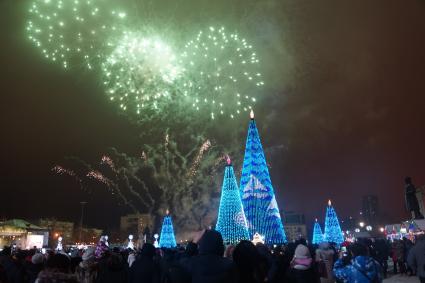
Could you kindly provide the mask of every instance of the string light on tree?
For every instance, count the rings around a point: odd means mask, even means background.
[[[250,114],[251,119],[249,126],[246,143],[245,153],[240,184],[240,190],[242,202],[247,220],[251,239],[255,232],[264,236],[266,244],[279,244],[287,242],[279,210],[275,196],[263,150],[258,131],[254,118],[254,114],[252,110]]]
[[[324,236],[324,240],[328,242],[331,242],[335,243],[339,245],[344,242],[344,239],[342,230],[341,230],[339,221],[336,213],[332,205],[331,200],[329,200],[326,212]]]
[[[171,216],[170,217],[169,212],[167,209],[166,215],[163,220],[159,243],[159,247],[164,248],[173,248],[177,246],[175,238],[173,226]]]
[[[316,217],[313,230],[312,244],[319,244],[323,242],[324,241],[323,236],[322,230],[320,224],[319,225],[318,221]]]
[[[230,158],[227,156],[227,164],[224,175],[223,180],[221,196],[217,222],[216,226],[216,230],[220,232],[225,243],[230,243],[234,244],[242,240],[248,240],[249,238],[247,224],[241,200],[239,191]]]
[[[187,42],[181,55],[181,65],[185,67],[185,75],[182,79],[182,87],[183,95],[191,98],[193,108],[197,110],[204,109],[208,112],[213,120],[219,115],[225,115],[232,118],[241,113],[249,110],[256,101],[254,93],[265,84],[260,71],[259,60],[253,46],[235,32],[227,32],[224,27],[217,28],[213,27],[209,27],[209,29],[200,31],[195,38]]]

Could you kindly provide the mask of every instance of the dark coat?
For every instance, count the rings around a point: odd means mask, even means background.
[[[291,283],[315,283],[320,282],[320,280],[315,268],[311,267],[309,269],[305,270],[300,270],[293,268],[288,269],[286,276],[286,281],[284,282]]]
[[[26,271],[29,283],[34,283],[37,278],[39,273],[43,270],[44,266],[43,263],[39,264],[34,264],[30,262],[31,263],[26,264]]]
[[[132,265],[129,271],[129,275],[128,282],[131,283],[156,283],[160,282],[160,268],[158,263],[154,260],[155,250],[154,246],[150,244],[145,244],[142,249],[141,254],[135,261]]]
[[[202,237],[199,243],[199,255],[191,258],[190,267],[190,271],[192,279],[192,283],[222,283],[233,282],[236,280],[235,267],[232,261],[223,257],[224,251],[224,247],[222,237],[219,232],[212,230],[207,230]]]
[[[127,282],[128,278],[127,276],[128,272],[127,263],[122,260],[121,255],[116,254],[112,254],[107,258],[99,263],[98,268],[98,272],[96,282],[103,283],[113,282],[118,283],[123,282],[121,283]],[[144,282],[143,280],[138,282]]]

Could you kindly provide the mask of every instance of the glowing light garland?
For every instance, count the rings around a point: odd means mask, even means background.
[[[171,217],[168,213],[168,211],[167,210],[167,214],[164,218],[163,222],[160,236],[159,245],[162,248],[173,248],[177,246],[175,238],[173,226]]]
[[[181,55],[181,65],[185,67],[185,74],[182,80],[182,89],[183,95],[191,98],[192,105],[196,110],[207,109],[212,119],[215,119],[219,115],[225,115],[228,117],[233,118],[244,111],[248,111],[256,101],[253,95],[264,83],[261,73],[258,71],[259,67],[259,60],[256,53],[253,48],[245,39],[240,37],[237,33],[229,33],[225,31],[224,27],[217,28],[211,27],[205,31],[200,31],[194,39],[187,42]]]
[[[332,206],[331,201],[329,200],[326,212],[325,224],[324,233],[324,240],[328,242],[332,242],[338,244],[338,245],[344,242],[343,231],[342,233],[337,215],[333,207]]]
[[[314,225],[313,231],[312,244],[319,244],[323,242],[324,241],[323,236],[322,229],[316,218]]]
[[[249,237],[247,223],[242,204],[239,191],[234,173],[233,167],[229,158],[225,171],[223,180],[221,197],[216,228],[221,234],[225,243],[230,243],[234,244],[242,240],[249,240]]]
[[[267,244],[279,244],[287,241],[275,196],[259,135],[255,122],[253,113],[251,110],[251,120],[249,126],[247,138],[240,185],[241,198],[248,224],[249,233],[251,238],[256,233],[263,235]]]
[[[126,13],[121,11],[108,8],[110,4],[103,0],[34,0],[31,5],[28,11],[30,16],[26,26],[28,37],[40,50],[45,58],[55,62],[59,62],[65,69],[73,65],[79,65],[84,64],[88,69],[92,69],[96,61],[101,60],[104,54],[104,49],[108,47],[110,48],[112,44],[109,40],[112,36],[120,33],[120,26],[126,17]]]

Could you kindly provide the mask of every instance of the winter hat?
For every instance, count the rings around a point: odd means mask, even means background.
[[[84,252],[82,256],[82,260],[85,261],[91,260],[94,259],[95,253],[95,249],[94,247],[90,247],[88,248],[84,251]]]
[[[31,259],[31,262],[36,265],[41,264],[44,262],[44,258],[43,254],[39,253],[37,253],[33,255]]]
[[[221,256],[223,256],[224,252],[224,247],[222,235],[217,231],[213,230],[206,230],[199,242],[199,254],[213,254]]]
[[[308,248],[305,246],[301,244],[299,244],[296,248],[294,258],[303,259],[307,258],[311,258],[310,252]]]

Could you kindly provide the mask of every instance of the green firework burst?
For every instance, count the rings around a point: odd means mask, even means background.
[[[41,51],[45,58],[59,63],[65,68],[75,65],[85,64],[87,68],[92,69],[95,61],[100,60],[104,54],[104,49],[112,46],[108,39],[121,32],[120,26],[126,19],[126,13],[116,9],[110,9],[111,5],[103,0],[34,0],[29,9],[29,19],[26,25],[28,37]]]
[[[237,33],[227,33],[223,27],[219,28],[210,27],[208,30],[199,32],[195,39],[191,40],[184,46],[184,50],[181,55],[181,65],[185,67],[184,74],[181,84],[182,95],[192,97],[192,105],[196,110],[207,109],[213,120],[219,115],[226,115],[232,119],[243,111],[248,111],[256,101],[254,94],[265,84],[259,71],[259,60],[252,46],[245,39],[240,37]]]

